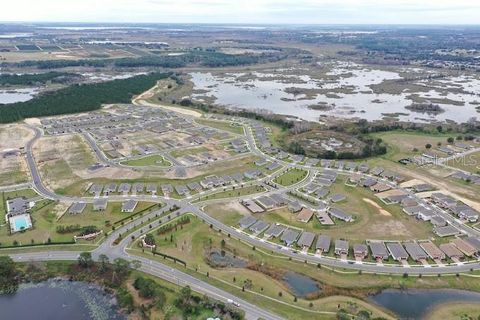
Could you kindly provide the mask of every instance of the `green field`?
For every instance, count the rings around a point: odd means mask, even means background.
[[[150,155],[152,156],[147,156],[142,158],[124,161],[125,162],[121,162],[121,164],[129,166],[139,166],[137,167],[146,166],[159,166],[163,167],[167,166],[171,166],[171,163],[164,158],[163,156],[159,155]]]
[[[226,131],[239,135],[243,135],[244,133],[243,127],[241,125],[237,125],[231,122],[214,120],[206,119],[196,119],[195,121],[200,124],[219,129],[220,130]]]
[[[288,171],[274,179],[274,182],[279,184],[283,186],[289,186],[297,183],[304,179],[307,175],[308,171],[300,169],[294,168],[293,169],[289,169]]]
[[[265,191],[265,188],[262,186],[258,186],[254,185],[256,186],[251,186],[229,190],[211,194],[203,197],[198,200],[200,201],[213,200],[217,199],[230,198],[240,197],[248,195],[260,193]]]

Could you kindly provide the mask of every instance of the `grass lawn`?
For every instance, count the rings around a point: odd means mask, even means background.
[[[200,124],[219,129],[221,130],[230,132],[235,134],[242,135],[244,134],[243,127],[240,125],[235,125],[234,123],[226,121],[222,121],[207,119],[196,119],[195,121]]]
[[[480,152],[476,152],[466,156],[464,158],[460,158],[452,160],[449,161],[445,163],[446,165],[466,171],[473,173],[480,173]]]
[[[125,162],[121,162],[121,164],[129,166],[160,166],[164,167],[165,166],[171,166],[171,164],[169,161],[165,160],[163,156],[159,155],[150,155],[152,156],[147,156],[142,158],[124,161]]]
[[[260,193],[265,191],[265,188],[263,186],[259,186],[255,185],[256,186],[250,186],[241,188],[237,188],[233,190],[224,191],[207,195],[201,198],[200,201],[219,199],[226,198],[231,198],[244,196],[252,194]]]
[[[171,156],[175,157],[176,158],[188,155],[193,155],[201,153],[210,151],[209,149],[203,146],[199,146],[201,147],[194,147],[185,149],[177,150],[172,150],[174,151],[170,152]]]
[[[426,315],[425,319],[429,320],[444,319],[459,319],[457,320],[477,319],[480,315],[480,303],[456,302],[454,303],[448,303],[437,306],[429,313]]]
[[[294,168],[289,170],[285,173],[278,177],[274,179],[274,182],[279,184],[283,186],[289,186],[299,182],[307,176],[308,172],[308,171],[300,169]]]
[[[372,137],[381,139],[388,144],[388,150],[387,154],[381,157],[394,161],[409,157],[418,156],[427,151],[442,157],[446,156],[446,154],[436,150],[438,142],[443,146],[448,146],[447,138],[452,137],[456,138],[456,134],[452,133],[446,133],[430,134],[417,132],[399,131],[391,131],[389,132],[384,132],[372,134]],[[432,145],[431,149],[426,149],[426,144],[430,144]],[[470,142],[466,142],[467,144],[471,144]],[[415,148],[419,151],[414,151]]]

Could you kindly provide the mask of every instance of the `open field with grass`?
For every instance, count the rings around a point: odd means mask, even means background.
[[[197,123],[211,127],[216,128],[220,130],[227,131],[235,134],[242,135],[244,134],[243,128],[241,125],[237,125],[231,122],[215,120],[199,118],[195,120]]]
[[[435,307],[431,312],[426,315],[425,320],[431,320],[444,319],[457,320],[478,319],[480,316],[480,302],[478,303],[454,302],[456,303],[449,303],[440,305]]]
[[[263,272],[257,271],[253,268],[213,268],[204,255],[214,249],[224,250],[230,254],[234,254],[238,257],[248,260],[253,264],[262,263],[270,264],[268,255],[261,254],[238,242],[210,229],[207,225],[192,216],[191,222],[181,227],[177,226],[176,230],[158,235],[155,230],[151,232],[155,237],[157,245],[157,251],[178,258],[187,263],[189,272],[222,288],[257,303],[274,310],[279,307],[279,312],[291,319],[300,319],[298,315],[309,316],[320,316],[316,312],[326,312],[327,319],[333,319],[338,305],[347,306],[349,301],[357,304],[359,308],[370,310],[379,316],[389,316],[378,309],[358,299],[342,296],[322,297],[321,299],[309,301],[300,298],[294,303],[294,297],[280,278],[267,275]],[[275,265],[279,276],[286,268],[300,272],[304,271],[302,265],[290,261]],[[300,307],[300,310],[288,307],[285,303]],[[144,255],[152,259],[152,255],[145,252]],[[168,261],[160,257],[155,257],[163,262]],[[241,291],[242,286],[246,286],[246,292]],[[138,254],[142,254],[141,251],[134,251]],[[291,269],[294,264],[298,266]],[[209,277],[205,277],[208,271]],[[225,244],[221,246],[224,239]],[[282,292],[281,297],[278,292]]]
[[[171,166],[171,164],[169,161],[165,160],[163,156],[159,155],[150,155],[152,156],[141,157],[143,158],[128,160],[120,163],[127,166],[136,166],[140,167],[145,166],[159,166],[163,167],[167,166]]]
[[[248,195],[260,193],[266,191],[264,187],[255,185],[256,186],[252,186],[236,188],[232,190],[223,191],[204,196],[204,197],[200,198],[200,201],[213,200],[227,198],[231,198],[240,197]]]
[[[307,175],[308,171],[300,169],[295,168],[291,169],[290,169],[283,174],[274,179],[274,182],[279,184],[283,186],[289,186],[297,183],[304,179]]]
[[[384,132],[372,134],[373,137],[381,139],[388,144],[388,150],[387,154],[381,157],[394,161],[397,161],[401,159],[420,155],[425,152],[429,152],[435,154],[439,157],[443,157],[447,155],[436,149],[440,146],[444,146],[453,145],[446,140],[451,137],[455,139],[457,135],[453,133],[436,133],[436,134],[416,132],[400,131],[392,131],[388,132]],[[431,145],[430,149],[425,148],[427,144]],[[473,142],[464,142],[468,144],[475,145]]]
[[[446,162],[445,164],[449,166],[473,173],[479,174],[480,172],[480,152],[476,152],[463,157]]]

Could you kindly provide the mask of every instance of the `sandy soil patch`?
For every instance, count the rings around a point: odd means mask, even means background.
[[[4,150],[13,149],[17,149],[25,147],[26,143],[34,137],[34,131],[24,125],[20,124],[11,124],[7,125],[0,125],[0,152]]]
[[[377,197],[381,199],[392,196],[397,196],[406,194],[407,193],[402,190],[396,189],[392,189],[387,191],[375,194]]]
[[[367,198],[363,198],[362,200],[367,203],[371,205],[376,208],[378,212],[382,215],[387,216],[391,216],[391,214],[387,211],[385,210],[380,206],[372,200]]]
[[[410,188],[417,185],[424,184],[425,182],[421,180],[417,179],[411,179],[411,180],[401,183],[399,186],[403,188]]]
[[[26,124],[40,126],[41,124],[40,119],[38,118],[28,118],[23,121],[26,123]]]
[[[199,112],[193,110],[177,107],[169,106],[158,104],[151,103],[144,100],[142,99],[150,98],[148,97],[139,96],[138,98],[134,99],[134,103],[139,105],[153,107],[158,107],[162,108],[179,113],[197,118],[202,116],[203,115]],[[153,92],[152,95],[149,97],[154,96],[153,95]]]
[[[408,229],[402,222],[393,220],[392,221],[382,222],[373,222],[367,226],[365,230],[365,234],[372,234],[380,236],[379,234],[379,230],[383,230],[388,232],[389,237],[392,238],[398,237],[402,239],[406,239],[410,236],[412,236]]]

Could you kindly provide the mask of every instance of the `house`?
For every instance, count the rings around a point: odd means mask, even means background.
[[[163,184],[165,185],[161,185],[161,189],[164,196],[168,196],[172,193],[173,193],[174,190],[172,185],[168,184]]]
[[[320,235],[317,239],[315,247],[318,254],[319,253],[328,253],[330,248],[331,242],[331,237],[327,235]]]
[[[262,175],[262,171],[258,170],[250,170],[245,172],[244,175],[247,179],[255,179],[261,176]]]
[[[273,162],[269,164],[266,167],[266,168],[268,171],[272,171],[277,169],[282,166],[277,162]]]
[[[431,191],[435,189],[432,185],[424,183],[425,184],[421,184],[415,185],[411,188],[417,193]]]
[[[334,251],[336,255],[348,255],[349,250],[349,246],[348,242],[349,241],[339,239],[335,240],[335,247]]]
[[[133,193],[139,194],[137,193],[142,193],[144,189],[144,184],[142,183],[134,183],[133,186]]]
[[[467,205],[463,204],[459,204],[450,208],[451,211],[455,214],[461,219],[474,223],[474,222],[478,221],[479,216],[479,212],[475,210]]]
[[[121,183],[119,186],[118,191],[119,193],[123,193],[124,195],[129,193],[131,188],[131,185],[128,183]]]
[[[330,197],[330,201],[333,203],[336,203],[346,200],[346,196],[342,194],[335,194]]]
[[[134,212],[135,209],[138,203],[136,200],[128,200],[124,202],[123,201],[121,211],[124,213],[130,213]]]
[[[254,161],[255,165],[259,166],[263,166],[267,164],[267,160],[264,158],[259,159]]]
[[[387,191],[391,189],[391,188],[388,184],[380,182],[378,182],[370,187],[370,189],[374,192],[378,193]]]
[[[474,256],[477,252],[476,248],[466,241],[461,238],[459,238],[452,240],[451,243],[456,246],[459,250],[467,256],[470,257]]]
[[[464,255],[454,244],[450,243],[445,243],[439,245],[440,250],[445,253],[445,255],[455,261],[455,260],[459,261],[463,259],[464,257]]]
[[[283,226],[278,224],[273,224],[265,231],[264,236],[266,238],[278,238],[286,229],[287,228]]]
[[[370,249],[372,253],[372,257],[376,260],[379,261],[383,260],[387,260],[389,256],[389,254],[385,245],[383,242],[376,242],[370,241],[372,242],[369,242]]]
[[[175,187],[175,191],[181,196],[185,196],[189,194],[189,191],[187,187],[183,185],[176,185]]]
[[[96,211],[102,211],[106,210],[108,204],[107,199],[95,199],[93,203],[93,210]]]
[[[354,257],[357,259],[365,259],[368,255],[368,247],[364,244],[355,244],[353,247],[353,248]]]
[[[342,210],[337,208],[330,207],[328,210],[328,214],[329,213],[331,217],[347,222],[351,222],[353,221],[353,217]]]
[[[448,208],[452,207],[457,204],[457,201],[450,196],[446,195],[442,193],[436,192],[431,195],[431,200],[439,206],[443,208]]]
[[[266,230],[267,230],[270,225],[270,224],[261,220],[256,221],[253,225],[249,227],[249,230],[255,234],[256,235],[261,233]]]
[[[277,206],[281,207],[286,205],[288,204],[288,200],[281,195],[279,194],[274,194],[270,195],[270,197],[272,200],[276,202]]]
[[[68,213],[73,214],[82,214],[85,209],[87,204],[82,202],[76,202],[78,203],[73,203],[68,210]]]
[[[240,218],[239,224],[242,229],[243,229],[247,228],[251,226],[258,221],[257,220],[257,219],[252,216],[246,216],[241,219]]]
[[[300,233],[297,231],[290,229],[286,229],[283,233],[280,239],[281,241],[285,243],[286,246],[290,246],[296,242],[298,238]]]
[[[95,194],[93,195],[98,196],[102,193],[103,187],[103,186],[99,184],[92,184],[89,190],[90,195],[91,194]]]
[[[334,225],[334,223],[332,219],[330,217],[326,212],[317,212],[316,216],[319,221],[322,225]]]
[[[476,254],[478,256],[480,252],[480,238],[468,237],[464,239],[467,242],[477,250]]]
[[[420,242],[419,244],[431,259],[436,260],[443,260],[445,259],[445,255],[443,251],[441,250],[434,244],[430,241],[425,241],[427,242]]]
[[[117,188],[117,185],[114,183],[110,183],[106,185],[103,191],[105,195],[108,195],[112,193],[116,192]]]
[[[197,192],[201,190],[202,189],[201,185],[197,182],[192,182],[187,184],[188,189],[190,189],[192,191],[197,191]]]
[[[269,210],[274,208],[275,206],[275,202],[270,198],[266,196],[263,196],[258,198],[257,197],[256,201],[258,204],[266,210]]]
[[[302,208],[300,212],[299,212],[297,216],[297,220],[304,223],[308,223],[311,219],[314,213],[313,211],[307,208]]]
[[[299,212],[303,207],[300,203],[296,201],[293,201],[289,203],[288,208],[290,212],[295,213]]]
[[[329,193],[330,192],[328,188],[326,188],[322,187],[322,188],[317,189],[315,193],[318,198],[322,198],[326,197]]]
[[[389,252],[393,259],[397,260],[398,261],[405,261],[407,260],[409,256],[407,252],[404,248],[400,243],[387,243],[386,245]]]
[[[418,261],[423,261],[427,260],[428,256],[427,254],[418,243],[414,242],[407,242],[403,244],[407,252],[413,260]]]
[[[308,250],[312,245],[315,238],[315,234],[310,232],[303,232],[297,242],[297,245],[305,250]]]
[[[148,184],[147,184],[146,188],[146,192],[154,195],[155,194],[157,193],[157,185],[154,183],[150,183]]]
[[[433,216],[430,220],[430,221],[434,227],[442,227],[447,225],[447,223],[442,217],[438,216]]]
[[[384,169],[380,167],[374,167],[370,172],[372,175],[379,176],[383,173]]]
[[[364,179],[361,183],[361,186],[366,188],[370,188],[374,186],[376,183],[377,185],[377,180],[373,178],[368,178]]]
[[[253,213],[260,213],[265,211],[264,209],[255,202],[251,200],[244,200],[240,203],[246,208]]]
[[[450,225],[445,225],[447,226],[439,227],[435,227],[432,231],[440,237],[445,237],[457,235],[460,233],[456,228]]]

